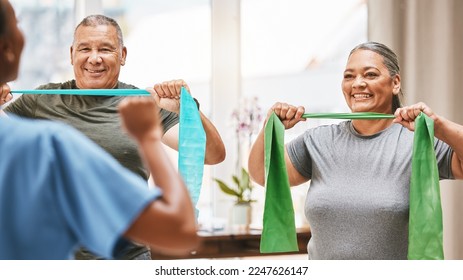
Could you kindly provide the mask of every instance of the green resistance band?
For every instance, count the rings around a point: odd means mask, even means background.
[[[44,89],[40,90],[14,90],[10,93],[29,94],[42,94],[65,95],[81,95],[102,96],[127,96],[131,95],[134,96],[147,95],[151,95],[148,91],[141,89]]]
[[[439,179],[433,142],[434,138],[433,121],[422,112],[415,121],[415,128],[410,191],[410,210],[408,259],[443,259],[442,216],[439,188]],[[265,127],[264,162],[265,167],[266,189],[263,219],[263,229],[260,246],[260,252],[265,253],[298,251],[293,208],[289,182],[284,159],[284,126],[274,112],[270,117]],[[390,119],[395,117],[389,114],[367,113],[322,113],[318,114],[304,114],[303,118],[361,119]]]
[[[275,113],[272,113],[267,122],[264,133],[264,150],[265,180],[265,200],[263,218],[263,229],[260,244],[260,252],[264,253],[287,252],[298,251],[297,236],[295,224],[294,212],[288,177],[284,157],[284,126]]]
[[[443,230],[442,211],[440,195],[439,175],[434,147],[434,121],[423,113],[421,113],[415,120],[415,129],[412,162],[412,171],[410,183],[410,203],[408,253],[408,259],[415,260],[444,260],[443,239]]]
[[[390,114],[386,114],[370,112],[356,112],[354,113],[311,113],[303,114],[302,117],[305,118],[313,118],[344,119],[394,119],[395,117],[394,115]]]

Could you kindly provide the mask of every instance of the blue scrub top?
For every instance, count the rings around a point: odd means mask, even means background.
[[[11,115],[0,119],[0,259],[64,259],[71,258],[74,250],[80,245],[105,258],[113,258],[114,247],[124,243],[121,236],[149,203],[161,195],[159,188],[148,189],[146,181],[124,168],[111,156],[76,130],[66,125],[50,121],[22,119]]]

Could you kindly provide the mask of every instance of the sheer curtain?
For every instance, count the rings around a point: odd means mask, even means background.
[[[463,111],[461,107],[463,103],[463,95],[461,91],[463,87],[463,1],[457,0],[392,0],[388,1],[374,0],[368,0],[369,17],[368,28],[368,36],[369,40],[382,42],[395,50],[401,63],[402,83],[404,91],[406,104],[411,104],[422,101],[428,105],[437,113],[460,124],[463,124]],[[444,221],[444,246],[446,259],[463,259],[463,222],[461,218],[463,194],[463,183],[459,181],[441,181],[441,192]]]

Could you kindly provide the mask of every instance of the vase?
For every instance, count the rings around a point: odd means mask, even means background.
[[[252,221],[252,206],[250,202],[244,202],[240,203],[236,203],[231,207],[229,219],[230,219],[230,227],[231,231],[236,232],[248,232],[250,228],[250,225]]]

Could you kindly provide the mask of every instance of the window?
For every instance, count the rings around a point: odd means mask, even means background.
[[[11,3],[15,9],[18,20],[25,37],[25,45],[22,56],[20,70],[18,80],[12,84],[12,88],[21,89],[31,89],[45,83],[63,81],[70,79],[73,74],[70,62],[69,49],[71,45],[74,28],[74,0],[61,1],[57,0],[42,1],[24,0],[12,0]]]

